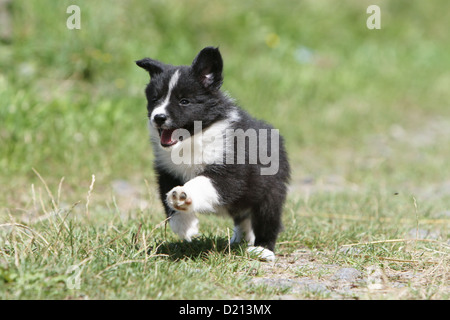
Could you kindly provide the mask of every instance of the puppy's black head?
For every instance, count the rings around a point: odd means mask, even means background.
[[[149,72],[151,80],[146,89],[147,107],[150,124],[159,131],[162,147],[169,147],[177,143],[178,139],[173,134],[176,129],[187,129],[193,135],[194,121],[201,121],[203,130],[222,117],[224,113],[223,96],[220,91],[223,80],[222,72],[223,68],[223,61],[218,48],[208,47],[201,50],[190,66],[173,66],[148,58],[136,61],[137,65]]]

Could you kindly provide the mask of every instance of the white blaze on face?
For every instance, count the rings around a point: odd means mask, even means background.
[[[166,111],[166,107],[168,106],[173,88],[177,85],[179,78],[180,74],[179,70],[176,70],[174,74],[172,76],[170,80],[167,94],[162,102],[153,110],[150,118],[153,125],[155,125],[154,120],[154,116],[158,114],[162,114],[167,115]],[[170,119],[166,124],[170,125],[169,124]]]

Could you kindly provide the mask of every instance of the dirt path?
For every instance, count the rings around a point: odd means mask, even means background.
[[[307,250],[298,250],[289,255],[282,257],[278,256],[275,263],[266,263],[261,266],[261,276],[257,275],[250,281],[252,285],[263,285],[280,289],[283,293],[277,298],[284,299],[390,299],[429,298],[450,292],[450,283],[442,284],[442,279],[448,278],[448,267],[443,260],[441,264],[437,263],[433,268],[424,269],[419,266],[413,269],[398,271],[389,267],[381,267],[382,264],[376,264],[365,267],[363,272],[351,267],[342,266],[335,264],[322,264],[320,255],[327,255],[323,252],[317,254]]]

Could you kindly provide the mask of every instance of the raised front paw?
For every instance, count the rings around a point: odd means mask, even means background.
[[[180,186],[177,186],[167,193],[166,203],[173,209],[177,211],[184,212],[192,212],[193,210],[192,199],[186,191],[184,187]]]

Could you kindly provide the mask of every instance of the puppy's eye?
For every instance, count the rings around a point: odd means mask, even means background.
[[[153,103],[155,103],[160,99],[156,97],[152,98],[151,101]]]
[[[181,105],[185,105],[183,106],[190,104],[190,101],[188,99],[184,99],[184,98],[180,100],[179,103]]]

